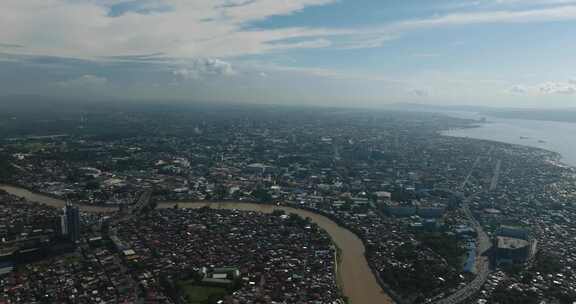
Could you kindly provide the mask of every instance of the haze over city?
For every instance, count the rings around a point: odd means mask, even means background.
[[[163,101],[263,103],[280,104],[378,107],[393,103],[405,103],[510,107],[573,107],[576,100],[576,56],[576,1],[565,0],[389,1],[359,0],[194,0],[140,0],[3,0],[0,4],[0,90],[4,96],[26,94],[53,97],[84,97]]]
[[[576,0],[0,0],[0,304],[576,304],[576,38]]]

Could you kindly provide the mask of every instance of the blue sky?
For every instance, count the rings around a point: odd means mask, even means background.
[[[26,0],[2,0],[0,8],[0,95],[29,94],[59,96],[81,96],[85,95],[137,99],[178,100],[189,102],[240,102],[377,107],[397,102],[525,107],[576,107],[576,20],[576,0],[406,0],[398,1],[376,0]]]

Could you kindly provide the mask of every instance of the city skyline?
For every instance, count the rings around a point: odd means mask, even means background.
[[[576,100],[576,75],[573,71],[575,43],[576,0],[539,0],[421,1],[365,1],[335,0],[255,1],[107,0],[76,1],[64,0],[7,0],[0,4],[0,81],[1,95],[26,94],[49,96],[85,96],[136,99],[204,102],[277,103],[281,104],[377,107],[393,103],[409,103],[511,107],[573,107]]]

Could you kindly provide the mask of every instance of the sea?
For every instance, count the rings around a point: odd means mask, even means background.
[[[444,111],[441,113],[454,117],[472,119],[486,119],[485,123],[478,123],[478,127],[474,128],[448,130],[442,133],[445,135],[497,141],[507,143],[540,148],[559,153],[562,157],[561,161],[565,164],[576,168],[576,123],[549,121],[514,119],[490,117],[483,114],[472,112],[450,111]]]

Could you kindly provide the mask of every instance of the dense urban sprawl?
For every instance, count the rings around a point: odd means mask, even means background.
[[[87,114],[72,128],[46,136],[17,133],[3,140],[0,152],[8,158],[9,183],[85,205],[119,206],[132,204],[143,189],[152,189],[154,201],[247,201],[287,205],[322,213],[357,234],[366,245],[366,257],[385,291],[400,303],[460,303],[571,303],[576,300],[576,235],[574,197],[576,193],[575,170],[559,163],[557,154],[541,150],[486,141],[441,136],[441,130],[471,126],[471,122],[429,113],[251,109],[244,110],[140,112]],[[127,247],[117,252],[91,245],[85,237],[74,257],[58,257],[54,272],[70,269],[73,274],[108,273],[106,266],[120,267],[129,279],[127,283],[112,279],[93,283],[104,288],[92,297],[106,300],[123,298],[127,290],[139,289],[136,298],[171,301],[175,276],[202,269],[236,267],[240,272],[242,287],[229,297],[243,303],[267,297],[280,303],[310,303],[314,300],[329,303],[339,298],[333,280],[333,253],[324,235],[315,239],[298,228],[278,228],[279,218],[253,216],[254,220],[239,212],[165,210],[148,212],[119,222],[115,236]],[[270,237],[284,233],[295,238],[293,244],[309,247],[298,252],[278,245]],[[234,236],[259,235],[243,243],[236,255],[227,243]],[[34,276],[35,266],[26,266],[10,276]],[[18,280],[2,281],[8,290],[16,288]],[[497,242],[510,239],[513,244],[528,244],[520,248]],[[313,268],[316,276],[306,276],[301,267]],[[80,284],[82,278],[67,277],[71,284]],[[114,262],[103,264],[98,254]],[[320,255],[312,264],[311,255]],[[278,274],[286,270],[291,276]]]

